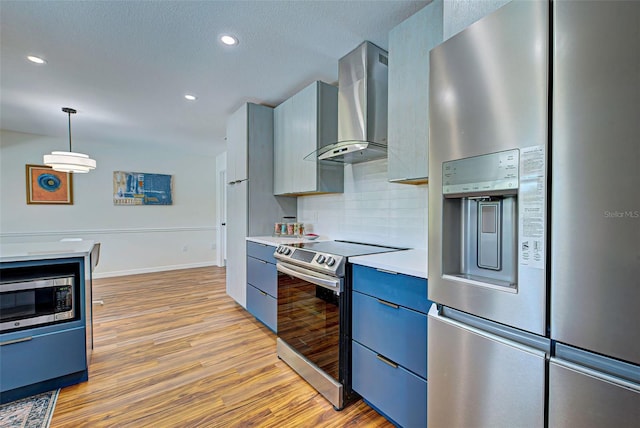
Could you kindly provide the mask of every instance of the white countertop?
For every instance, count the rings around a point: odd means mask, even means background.
[[[78,257],[84,257],[90,254],[94,246],[95,242],[91,240],[83,240],[79,241],[66,241],[44,242],[14,243],[0,244],[0,262],[6,262],[36,260]]]
[[[405,250],[399,251],[360,256],[349,257],[349,262],[356,264],[374,268],[386,270],[427,279],[428,263],[428,253],[424,250]]]
[[[315,240],[311,240],[303,238],[286,236],[257,236],[253,237],[247,237],[246,240],[276,247],[281,244],[291,244],[304,243],[318,241],[327,240],[320,237]]]

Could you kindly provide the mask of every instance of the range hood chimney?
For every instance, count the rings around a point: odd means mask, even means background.
[[[324,146],[304,158],[345,163],[356,163],[385,158],[387,154],[388,52],[371,43],[366,41],[339,60],[338,93],[338,142]]]

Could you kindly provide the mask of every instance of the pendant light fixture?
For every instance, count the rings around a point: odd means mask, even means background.
[[[59,151],[54,151],[48,155],[44,155],[44,164],[51,167],[56,171],[80,173],[86,173],[96,168],[96,161],[85,154],[73,152],[71,142],[71,114],[78,113],[75,109],[63,106],[62,111],[68,114],[69,140],[69,152]]]

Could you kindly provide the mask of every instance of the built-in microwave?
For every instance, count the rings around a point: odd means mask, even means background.
[[[0,283],[0,333],[5,333],[22,329],[74,320],[79,318],[78,304],[76,300],[75,279],[73,275],[44,277],[10,281]]]

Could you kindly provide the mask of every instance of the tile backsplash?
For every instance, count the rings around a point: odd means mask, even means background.
[[[428,213],[428,186],[391,183],[387,182],[387,159],[345,166],[344,194],[334,194],[306,196],[298,198],[298,221],[305,223],[310,231],[333,239],[350,240],[369,243],[423,249],[427,249]]]

